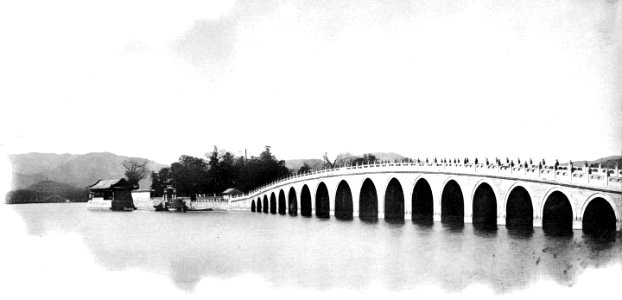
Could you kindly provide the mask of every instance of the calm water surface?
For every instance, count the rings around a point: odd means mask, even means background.
[[[362,288],[376,283],[394,290],[413,288],[422,283],[438,284],[448,291],[458,291],[474,283],[486,284],[501,293],[525,287],[543,278],[550,278],[562,285],[573,285],[581,273],[587,268],[599,267],[622,262],[622,239],[619,234],[616,238],[605,241],[585,237],[581,231],[575,231],[572,236],[560,237],[545,236],[540,228],[529,234],[512,232],[501,226],[497,231],[479,231],[468,224],[461,228],[441,224],[421,225],[409,221],[390,223],[383,220],[365,222],[356,218],[351,221],[298,217],[246,212],[196,212],[182,213],[143,211],[125,212],[89,211],[84,204],[30,204],[9,206],[26,221],[29,234],[40,236],[55,230],[78,233],[101,265],[110,270],[137,268],[168,275],[180,289],[191,290],[203,277],[210,276],[225,279],[250,272],[262,277],[275,288],[285,287],[322,289],[343,288]]]

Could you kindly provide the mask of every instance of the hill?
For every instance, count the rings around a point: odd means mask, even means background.
[[[293,159],[291,160],[286,160],[285,164],[287,168],[293,171],[299,170],[302,165],[306,163],[313,169],[320,169],[323,167],[324,163],[323,159]],[[408,158],[400,154],[392,152],[370,152],[375,156],[377,160],[399,161]],[[363,155],[353,155],[349,153],[342,153],[335,156],[339,159],[344,159],[346,158],[350,160],[359,159],[363,157]]]
[[[622,168],[622,156],[608,156],[610,157],[606,157],[595,160],[591,162],[591,166],[596,167],[597,167],[600,163],[603,168],[615,168],[617,164],[618,168]]]
[[[400,154],[392,152],[373,152],[370,154],[373,154],[376,158],[376,159],[380,160],[397,161],[402,161],[400,160],[404,159],[408,158]]]
[[[158,171],[166,165],[142,158],[122,156],[107,152],[99,152],[101,153],[71,154],[39,153],[13,154],[9,156],[13,170],[12,189],[25,189],[36,183],[48,180],[66,184],[80,189],[88,186],[100,179],[107,179],[124,177],[124,169],[122,165],[123,160],[134,159],[148,162],[147,167],[153,171]],[[139,183],[141,188],[146,188],[150,186],[150,178],[145,178]]]
[[[288,169],[295,171],[297,171],[302,167],[304,163],[306,163],[313,169],[318,169],[322,168],[323,164],[323,160],[319,159],[293,159],[291,160],[286,160],[285,165]]]
[[[617,164],[619,168],[622,168],[622,156],[609,156],[607,157],[601,158],[591,161],[582,160],[578,161],[573,161],[573,165],[576,166],[582,166],[586,164],[586,163],[591,167],[598,167],[600,163],[603,169],[604,168],[608,168],[612,169],[616,167]],[[569,163],[567,162],[560,162],[560,165],[566,165]]]
[[[45,180],[47,181],[42,181],[32,185],[26,188],[28,190],[40,192],[45,193],[62,195],[64,194],[68,194],[76,192],[81,192],[85,189],[80,189],[66,184],[49,180]]]
[[[72,202],[84,202],[88,200],[88,190],[85,188],[81,189],[62,183],[46,180],[47,181],[42,181],[30,186],[25,189],[20,189],[9,192],[6,196],[6,203],[18,204],[19,203],[42,203],[65,202],[69,201]]]

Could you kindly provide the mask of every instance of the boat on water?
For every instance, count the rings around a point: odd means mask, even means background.
[[[205,201],[201,201],[193,200],[190,198],[182,197],[184,198],[179,198],[171,199],[162,202],[155,206],[156,210],[161,211],[199,212],[204,212],[220,210],[214,204],[213,202]]]
[[[204,209],[190,209],[187,211],[194,211],[198,212],[209,211],[214,211],[214,209],[212,208],[206,208]]]
[[[156,211],[162,211],[199,212],[220,211],[224,211],[228,210],[228,202],[225,200],[219,199],[215,197],[196,197],[194,200],[189,197],[182,197],[166,199],[166,197],[162,197],[153,201],[153,206]]]
[[[178,197],[176,189],[173,185],[173,180],[168,180],[161,197],[153,198],[153,208],[157,211],[203,212],[228,210],[228,200],[222,196],[211,196],[194,194],[189,197]]]

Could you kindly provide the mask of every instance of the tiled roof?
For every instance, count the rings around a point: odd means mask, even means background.
[[[111,189],[114,185],[127,181],[123,178],[120,179],[104,180],[100,180],[94,184],[89,187],[92,190]]]

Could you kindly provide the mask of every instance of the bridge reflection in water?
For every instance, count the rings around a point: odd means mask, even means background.
[[[621,230],[622,192],[622,176],[619,170],[568,166],[556,168],[552,167],[448,163],[427,163],[401,162],[397,163],[379,163],[321,170],[289,177],[232,199],[229,204],[232,208],[275,213],[328,218],[333,215],[338,219],[350,219],[357,217],[364,219],[384,218],[388,221],[410,219],[422,223],[438,221],[459,226],[471,222],[476,229],[495,230],[498,225],[506,225],[509,229],[528,230],[541,226],[546,234],[569,234],[574,229],[582,229],[587,232],[613,232]]]

